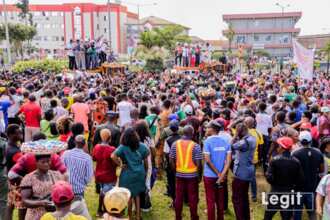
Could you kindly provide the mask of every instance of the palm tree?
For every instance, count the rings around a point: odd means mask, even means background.
[[[322,50],[322,51],[326,53],[327,59],[327,74],[329,74],[330,60],[330,40],[326,45]]]
[[[16,7],[22,11],[19,13],[19,17],[23,19],[25,21],[25,25],[27,25],[27,21],[29,20],[30,25],[32,25],[31,23],[32,19],[31,21],[32,14],[29,11],[29,0],[20,0],[16,3]]]
[[[235,35],[235,32],[231,23],[230,23],[228,27],[228,29],[226,33],[225,32],[225,36],[228,40],[229,46],[228,50],[229,48],[229,52],[231,52],[231,47],[233,39]]]

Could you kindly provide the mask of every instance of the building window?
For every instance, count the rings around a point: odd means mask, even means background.
[[[64,41],[64,36],[62,36],[61,39],[61,41],[65,42]]]
[[[52,26],[49,24],[45,24],[44,27],[46,29],[48,29]]]
[[[64,29],[64,24],[61,24],[61,28]]]
[[[107,33],[107,29],[105,27],[104,29],[104,33]]]
[[[44,41],[48,41],[48,36],[44,36],[43,39]]]
[[[101,29],[100,28],[99,24],[97,24],[97,30]]]
[[[243,36],[239,35],[238,37],[237,35],[237,43],[245,43],[246,41],[245,36]]]
[[[51,12],[51,16],[55,16],[54,17],[58,16],[58,12]]]
[[[108,20],[107,19],[107,16],[104,16],[104,21]]]
[[[41,12],[37,11],[38,12],[34,12],[33,15],[33,16],[37,16],[35,17],[40,16],[43,14]]]
[[[260,38],[258,35],[254,35],[254,41],[257,42],[261,39]]]
[[[272,40],[272,36],[271,35],[267,35],[265,39],[265,40],[269,42],[270,41]]]

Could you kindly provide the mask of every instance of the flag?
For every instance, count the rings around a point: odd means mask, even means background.
[[[298,43],[296,39],[293,39],[293,52],[294,56],[293,58],[293,62],[297,64],[299,73],[301,78],[303,79],[312,80],[313,78],[313,66],[314,54],[314,50],[307,49],[303,47],[300,43]]]

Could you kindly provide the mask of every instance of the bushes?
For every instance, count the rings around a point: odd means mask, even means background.
[[[160,57],[154,57],[156,58],[151,58],[146,60],[146,64],[144,69],[147,71],[152,72],[159,72],[163,71],[164,66],[163,63],[163,59]]]
[[[52,72],[59,73],[65,69],[68,68],[68,61],[66,60],[58,60],[48,59],[45,59],[41,60],[36,60],[20,61],[16,62],[14,66],[13,64],[12,71],[15,72],[19,73],[23,72],[27,69],[33,69],[41,71],[48,71]]]

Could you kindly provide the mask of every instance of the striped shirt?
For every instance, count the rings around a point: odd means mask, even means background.
[[[197,144],[195,144],[193,150],[192,154],[192,158],[195,164],[197,160],[202,160],[203,155],[202,154],[201,147]],[[176,172],[176,177],[189,178],[193,178],[198,177],[198,172],[192,173],[184,173]],[[170,154],[169,157],[172,159],[177,160],[176,149],[176,145],[177,141],[175,142],[174,142],[170,150]],[[181,140],[190,140],[185,137],[181,138],[183,139],[178,139]]]
[[[84,194],[85,188],[87,185],[91,180],[93,176],[93,164],[91,156],[83,151],[83,149],[73,148],[75,149],[65,151],[63,155],[62,154],[62,159],[67,168],[69,175],[69,181],[73,188],[74,195],[78,195],[83,196]]]

